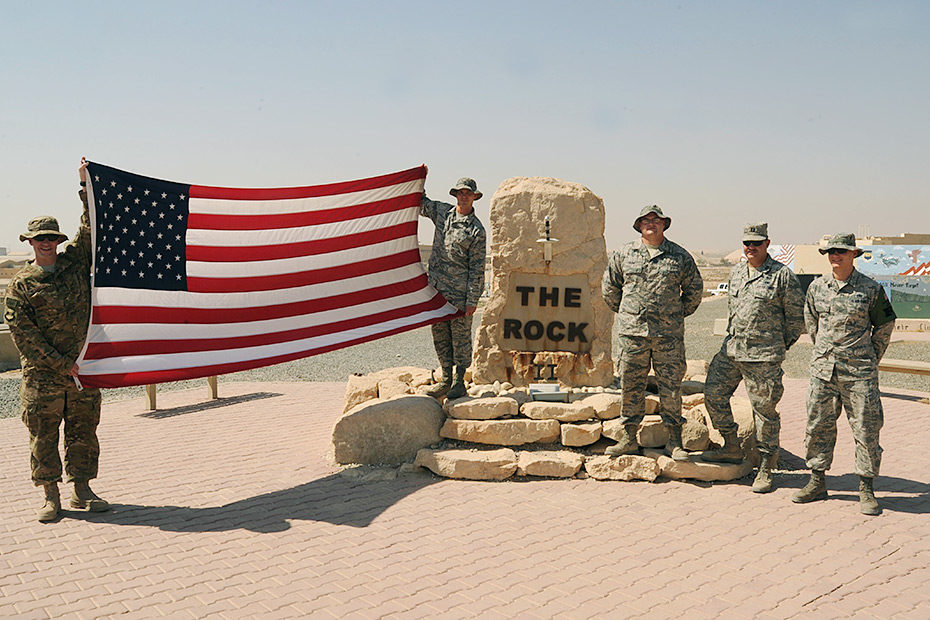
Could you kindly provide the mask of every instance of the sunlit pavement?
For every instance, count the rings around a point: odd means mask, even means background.
[[[805,381],[789,380],[782,405],[782,467],[771,495],[751,494],[749,478],[732,483],[634,482],[517,479],[500,483],[441,480],[429,474],[402,475],[393,481],[365,482],[341,474],[327,459],[331,429],[341,410],[344,383],[221,383],[219,401],[206,401],[206,388],[158,395],[161,410],[146,414],[142,399],[104,405],[100,430],[102,457],[94,491],[114,504],[111,513],[66,512],[58,522],[42,525],[33,517],[42,495],[28,480],[27,430],[17,418],[0,420],[0,487],[4,500],[0,536],[0,618],[635,618],[930,618],[930,452],[928,448],[930,409],[914,392],[885,391],[884,463],[874,486],[885,513],[872,518],[859,514],[852,438],[844,416],[840,421],[836,460],[828,476],[829,500],[806,505],[793,505],[789,495],[806,482],[803,459]]]

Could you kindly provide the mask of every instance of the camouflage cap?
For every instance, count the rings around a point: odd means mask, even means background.
[[[742,241],[764,241],[769,239],[767,231],[768,226],[766,222],[760,222],[756,223],[752,223],[744,225]]]
[[[664,229],[667,230],[671,224],[671,218],[664,215],[661,208],[656,205],[647,205],[641,210],[639,215],[633,223],[633,227],[637,232],[641,232],[640,225],[642,218],[651,213],[655,214],[664,220],[665,225]]]
[[[856,241],[854,233],[841,233],[830,236],[825,246],[818,249],[821,254],[825,254],[831,249],[842,249],[852,251],[857,256],[862,254],[863,250],[856,247]]]
[[[60,232],[59,225],[57,219],[51,216],[41,216],[31,219],[27,226],[27,232],[20,235],[20,241],[24,241],[27,239],[31,239],[39,235],[49,234],[58,235],[61,241],[67,240],[68,236]]]
[[[455,186],[449,190],[450,195],[455,196],[458,190],[465,189],[472,191],[475,195],[475,200],[479,199],[484,195],[477,189],[477,185],[475,179],[464,177],[459,179]]]

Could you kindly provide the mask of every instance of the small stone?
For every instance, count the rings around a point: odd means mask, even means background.
[[[479,421],[447,419],[440,432],[441,437],[476,443],[510,446],[522,445],[530,443],[552,443],[558,441],[560,437],[560,426],[557,420],[528,420],[524,419]]]
[[[570,424],[571,423],[562,424],[560,428],[562,445],[574,447],[585,446],[595,443],[600,439],[602,426],[601,422],[590,422],[592,423]]]
[[[344,413],[364,402],[378,398],[378,380],[370,376],[352,375],[348,378],[344,400]]]
[[[584,462],[584,456],[568,451],[524,451],[519,453],[517,475],[526,476],[538,476],[568,478],[573,477],[581,468]]]
[[[407,383],[397,380],[398,379],[387,378],[378,381],[378,397],[383,400],[385,400],[408,393],[409,389]]]
[[[622,411],[622,399],[619,395],[607,393],[599,393],[593,395],[587,396],[579,402],[592,407],[597,417],[602,420],[609,420],[614,419],[620,416]]]
[[[637,434],[637,440],[640,446],[647,448],[662,447],[668,443],[668,430],[660,415],[645,415],[640,425]]]
[[[708,362],[702,359],[700,360],[687,360],[686,365],[686,369],[684,377],[685,380],[692,380],[695,376],[700,375],[706,376],[709,366]]]
[[[673,479],[687,479],[707,481],[726,481],[741,478],[749,474],[753,468],[752,464],[745,460],[740,464],[707,463],[699,460],[699,456],[693,455],[690,461],[676,461],[662,454],[657,454],[656,458],[662,477]]]
[[[419,451],[414,464],[428,469],[441,476],[449,478],[476,480],[503,480],[513,475],[516,471],[518,466],[516,454],[508,448],[494,450],[436,450],[424,449]]]
[[[446,414],[453,418],[471,420],[487,420],[517,416],[519,409],[519,405],[515,399],[507,397],[489,397],[487,398],[465,398],[446,403],[444,407]]]
[[[655,459],[636,455],[625,455],[617,457],[599,456],[586,457],[584,467],[589,476],[598,480],[643,480],[653,482],[659,475],[661,470]]]
[[[650,394],[645,395],[645,412],[647,415],[654,414],[659,411],[661,407],[661,403],[660,399],[658,395]]]
[[[536,401],[526,403],[520,407],[520,414],[535,420],[556,420],[564,422],[569,422],[593,419],[596,415],[593,407],[584,404],[584,400],[573,403],[566,403]]]

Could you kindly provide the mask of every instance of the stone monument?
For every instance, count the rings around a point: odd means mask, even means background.
[[[474,383],[508,382],[515,386],[526,386],[534,382],[553,381],[571,387],[611,385],[613,378],[611,339],[613,315],[602,299],[600,282],[608,259],[604,237],[605,215],[603,201],[586,187],[559,179],[518,177],[504,181],[495,192],[490,206],[491,258],[490,296],[479,325],[473,362]]]

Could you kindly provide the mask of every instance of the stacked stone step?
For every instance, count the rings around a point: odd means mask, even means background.
[[[535,402],[527,389],[503,385],[472,386],[467,397],[440,405],[434,399],[413,395],[429,387],[428,369],[391,369],[363,377],[352,377],[347,387],[346,402],[347,411],[334,430],[334,454],[336,463],[395,463],[419,442],[413,463],[443,477],[478,480],[501,480],[514,476],[538,476],[559,478],[588,477],[600,480],[655,480],[660,477],[674,479],[730,480],[747,475],[759,461],[753,438],[752,415],[748,400],[736,398],[731,402],[748,458],[738,465],[704,463],[697,458],[700,452],[721,445],[723,439],[712,426],[703,403],[703,383],[706,361],[691,361],[683,386],[683,443],[686,450],[695,454],[689,462],[674,462],[660,450],[669,440],[666,428],[657,414],[659,399],[654,393],[646,396],[647,414],[637,432],[643,455],[606,456],[603,451],[620,436],[621,397],[619,388],[568,388],[568,402]],[[408,387],[400,392],[400,383]]]

